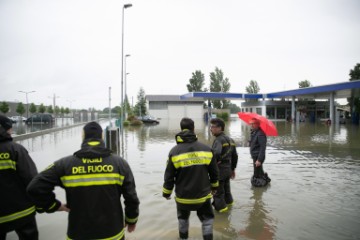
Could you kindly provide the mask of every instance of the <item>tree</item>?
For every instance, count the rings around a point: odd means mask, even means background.
[[[251,94],[255,94],[259,93],[260,89],[260,88],[256,80],[251,80],[245,90],[246,90],[247,93]]]
[[[231,85],[228,78],[224,78],[224,75],[222,71],[217,67],[216,67],[214,72],[210,72],[210,91],[213,92],[222,92],[224,93],[229,92]],[[229,104],[229,100],[213,100],[212,103],[213,103],[213,107],[219,109],[223,109],[227,108]]]
[[[65,111],[64,107],[61,107],[60,110],[62,117],[64,116]]]
[[[134,114],[138,116],[141,116],[146,115],[147,111],[146,106],[145,92],[143,88],[141,87],[138,93],[137,98],[137,102],[134,108]]]
[[[204,84],[205,80],[204,74],[199,70],[196,70],[196,71],[192,73],[192,77],[189,80],[189,84],[187,84],[187,88],[189,92],[205,92],[206,89],[203,88],[205,83]]]
[[[240,110],[240,107],[235,104],[231,103],[229,103],[229,105],[230,113],[234,113],[232,114],[240,112],[241,108]]]
[[[38,109],[39,113],[44,113],[46,111],[46,107],[41,103]]]
[[[5,114],[8,112],[9,112],[10,109],[8,104],[4,101],[0,104],[0,111]]]
[[[359,122],[360,106],[360,98],[359,93],[353,90],[352,89],[351,97],[347,98],[350,108],[350,112],[352,115],[353,121],[354,123],[358,123]],[[349,74],[350,78],[349,81],[351,81],[360,80],[360,63],[358,63],[353,67],[355,68],[351,69]]]
[[[55,113],[54,112],[53,106],[51,105],[50,104],[47,108],[47,112],[51,114]]]
[[[55,112],[56,117],[60,112],[60,110],[59,106],[55,106],[55,111],[54,109]]]
[[[312,86],[311,82],[307,80],[303,80],[303,81],[298,82],[299,88],[303,88],[310,87]]]
[[[70,110],[67,106],[64,111],[66,113],[64,114],[69,114],[70,112]]]
[[[29,108],[29,112],[32,113],[32,114],[37,112],[37,108],[35,104],[33,103],[31,103]]]
[[[16,111],[21,117],[26,111],[26,110],[22,102],[19,102],[16,109]]]
[[[131,107],[129,103],[128,96],[126,95],[125,94],[124,105],[126,109],[127,114],[128,116],[132,114],[132,110]]]

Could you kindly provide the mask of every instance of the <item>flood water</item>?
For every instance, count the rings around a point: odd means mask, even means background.
[[[276,122],[280,137],[269,137],[266,158],[264,166],[273,182],[266,188],[252,188],[250,182],[253,169],[248,147],[249,128],[238,119],[234,118],[227,123],[226,132],[236,141],[239,160],[235,180],[231,181],[235,204],[228,213],[215,215],[214,230],[214,239],[320,239],[360,239],[360,130],[358,126],[349,125],[329,126],[322,124]],[[173,198],[169,201],[162,198],[163,176],[169,151],[175,144],[174,136],[179,130],[179,120],[161,120],[159,125],[128,127],[124,130],[124,139],[121,143],[120,152],[128,161],[135,176],[138,195],[141,201],[139,221],[135,232],[126,234],[126,239],[177,239],[178,231],[175,202]],[[30,139],[20,141],[29,151],[40,171],[56,160],[66,155],[70,155],[80,147],[82,126],[40,136]],[[66,237],[67,214],[63,212],[51,214],[37,214],[40,239],[60,240]],[[213,138],[209,133],[207,125],[201,120],[195,120],[195,130],[201,142],[211,145]],[[200,222],[197,218],[196,213],[192,213],[190,220],[190,239],[202,239]],[[60,200],[65,201],[65,195],[63,189],[57,188],[56,192]],[[18,239],[11,233],[7,239]]]

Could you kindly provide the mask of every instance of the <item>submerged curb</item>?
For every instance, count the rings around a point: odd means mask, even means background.
[[[67,129],[84,125],[92,121],[87,121],[89,122],[83,122],[67,126],[61,127],[52,128],[38,131],[24,134],[13,136],[12,137],[14,141],[18,141],[34,137],[39,136],[50,133]],[[104,119],[100,119],[96,121],[100,123],[101,122],[106,120]]]
[[[12,137],[14,141],[18,141],[34,137],[50,133],[58,131],[60,131],[71,128],[81,126],[81,125],[85,125],[88,122],[84,122],[80,123],[67,126],[61,127],[52,128],[38,131],[24,134],[13,136]]]

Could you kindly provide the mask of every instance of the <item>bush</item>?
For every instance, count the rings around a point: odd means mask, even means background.
[[[215,115],[219,118],[223,119],[224,121],[228,121],[229,117],[229,114],[226,112],[222,112],[224,113],[218,113]]]
[[[144,123],[142,121],[135,119],[136,120],[132,120],[130,123],[130,126],[140,126]]]
[[[124,121],[123,124],[123,126],[129,126],[130,124],[130,122],[128,121]]]

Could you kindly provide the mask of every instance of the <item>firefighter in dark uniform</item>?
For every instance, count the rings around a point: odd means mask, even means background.
[[[36,167],[33,161],[24,147],[12,141],[11,133],[12,129],[12,123],[10,119],[4,116],[0,115],[0,240],[5,240],[8,232],[15,230],[20,240],[38,240],[38,231],[35,216],[36,211],[33,203],[28,196],[26,192],[26,188],[30,181],[37,173]]]
[[[235,179],[235,169],[237,166],[238,159],[238,155],[236,150],[236,146],[234,142],[230,137],[226,136],[224,132],[225,124],[223,120],[218,118],[215,118],[210,121],[211,126],[210,127],[211,132],[216,138],[213,143],[212,149],[214,156],[219,168],[219,187],[214,197],[213,205],[217,211],[222,212],[226,212],[229,206],[233,205],[233,198],[231,192],[230,183],[230,179]]]
[[[123,159],[117,156],[112,155],[110,150],[106,149],[102,137],[102,128],[97,122],[90,122],[84,126],[84,139],[81,149],[70,156],[61,159],[55,162],[33,179],[27,189],[29,194],[36,204],[37,211],[51,213],[57,211],[65,211],[69,212],[68,222],[67,239],[109,239],[116,240],[125,239],[125,226],[130,233],[135,230],[139,212],[139,201],[137,196],[134,178],[131,170],[127,162]],[[59,186],[65,189],[67,203],[65,204],[56,199],[55,193],[53,191],[55,186]],[[122,195],[124,197],[125,211],[125,217],[120,199]]]
[[[212,192],[215,192],[218,185],[218,168],[216,162],[214,161],[212,152],[210,147],[197,141],[197,137],[194,132],[194,123],[192,119],[187,118],[183,118],[180,123],[181,131],[175,137],[177,145],[171,149],[169,153],[166,170],[164,175],[163,196],[169,200],[175,185],[175,199],[177,206],[177,213],[179,224],[179,231],[180,239],[188,239],[189,231],[189,218],[191,211],[196,211],[199,218],[202,223],[202,233],[204,239],[213,239],[213,224],[214,214],[211,204]]]

